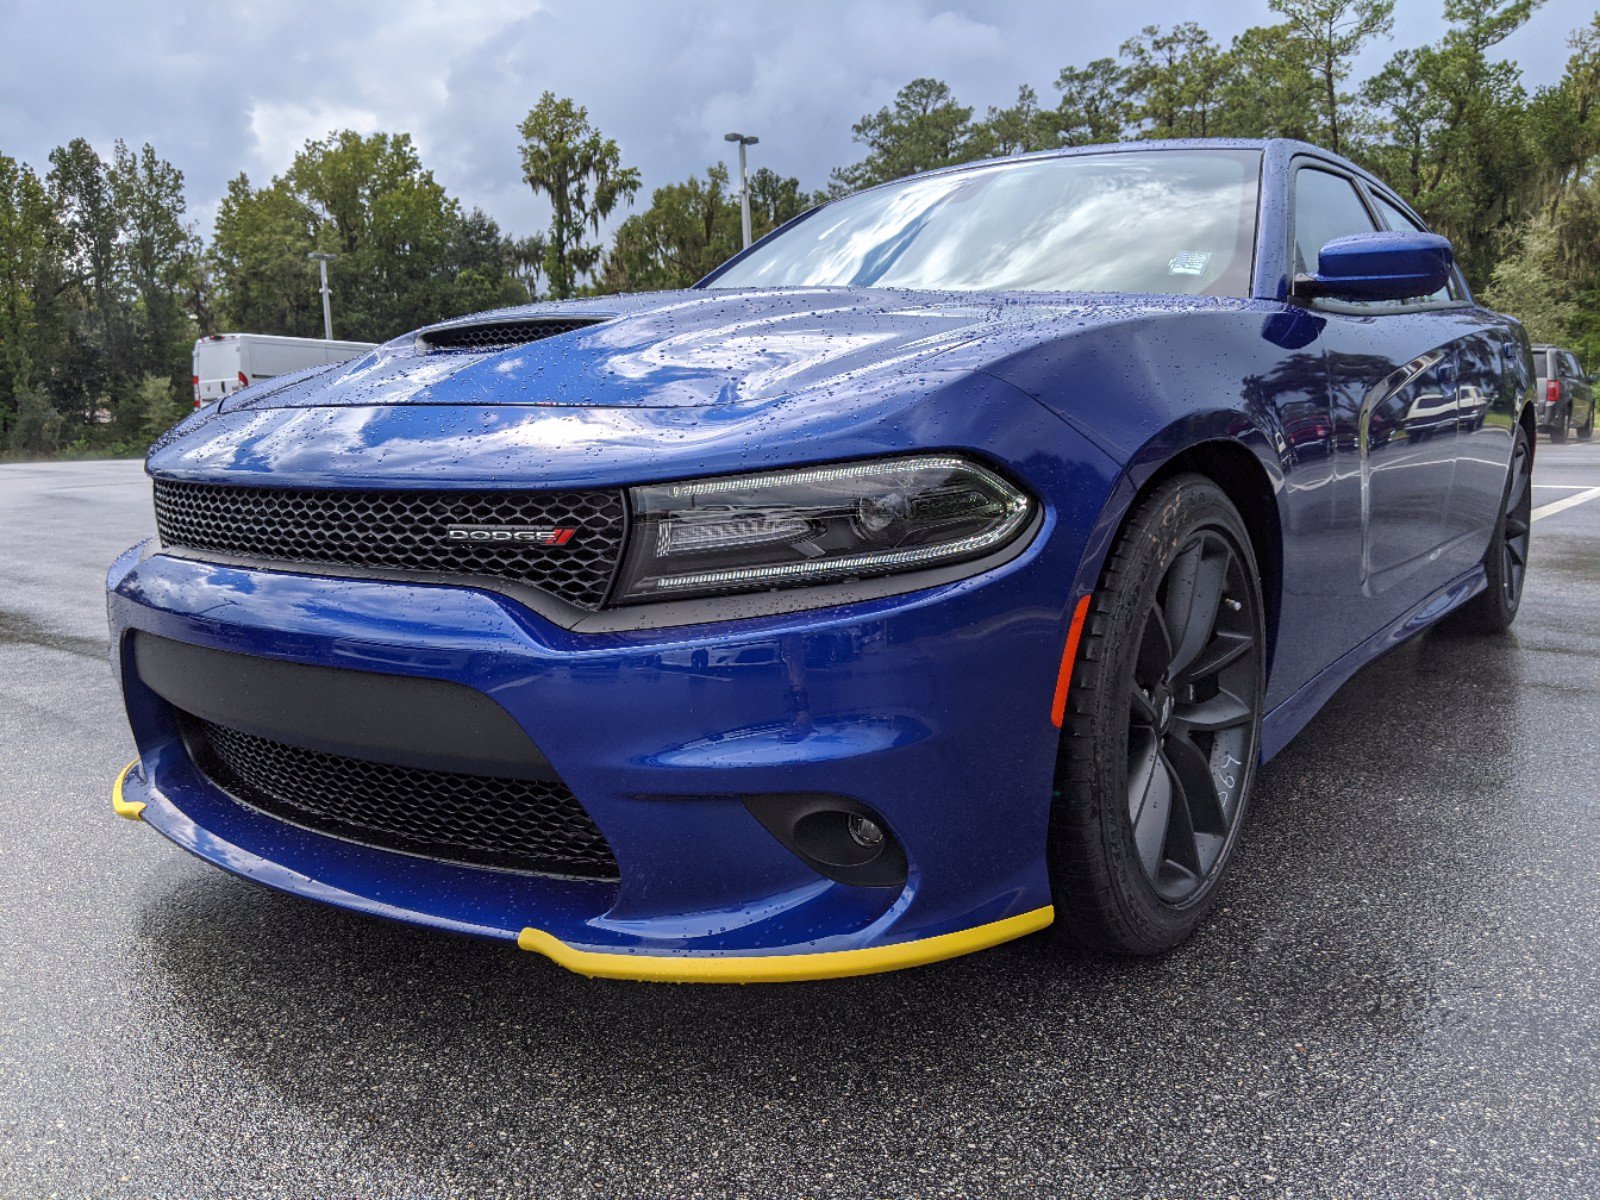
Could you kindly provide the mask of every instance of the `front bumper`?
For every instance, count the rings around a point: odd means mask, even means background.
[[[826,610],[663,630],[573,635],[492,591],[225,567],[161,554],[120,558],[108,580],[113,643],[140,758],[117,786],[116,806],[210,863],[283,891],[411,924],[510,941],[588,975],[658,980],[785,980],[857,974],[915,965],[1019,937],[1049,923],[1052,913],[1044,849],[1057,736],[1050,713],[1063,632],[1059,587],[1042,588],[1036,604],[1030,579],[1070,577],[1072,563],[1053,561],[1048,526],[1025,555],[983,576],[926,591]],[[134,630],[216,649],[306,664],[446,680],[491,696],[528,732],[604,834],[618,862],[619,881],[582,880],[463,865],[357,844],[272,818],[216,787],[190,758],[167,705],[141,683],[121,648]],[[743,795],[815,792],[857,799],[880,813],[905,850],[909,869],[904,887],[858,887],[825,879],[787,849],[745,809]]]

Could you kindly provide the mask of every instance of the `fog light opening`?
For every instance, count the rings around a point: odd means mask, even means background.
[[[884,818],[863,803],[850,797],[813,793],[752,794],[743,797],[746,807],[779,841],[824,877],[856,886],[903,887],[909,874],[906,851]]]

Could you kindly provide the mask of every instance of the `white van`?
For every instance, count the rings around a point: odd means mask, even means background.
[[[226,333],[196,340],[193,353],[194,407],[198,409],[246,386],[281,375],[311,367],[338,363],[357,357],[375,346],[369,343],[254,334]]]

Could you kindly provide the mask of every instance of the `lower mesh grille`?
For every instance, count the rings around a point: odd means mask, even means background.
[[[196,764],[219,785],[253,807],[303,827],[376,846],[419,854],[436,859],[558,875],[615,880],[619,872],[607,842],[586,812],[564,784],[462,774],[390,765],[295,747],[184,715],[181,720]]]

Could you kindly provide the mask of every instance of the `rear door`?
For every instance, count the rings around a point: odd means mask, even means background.
[[[201,405],[212,403],[242,386],[239,381],[241,371],[240,340],[233,336],[200,339],[196,342],[193,359],[193,369],[197,403]]]

